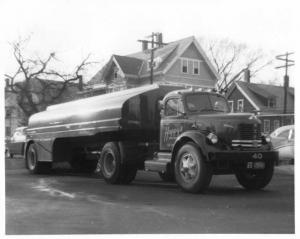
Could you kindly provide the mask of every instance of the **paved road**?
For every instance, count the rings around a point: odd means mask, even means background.
[[[208,191],[204,194],[193,195],[182,192],[175,184],[162,183],[155,173],[138,172],[137,179],[129,186],[107,185],[103,179],[99,179],[86,175],[74,174],[60,171],[51,175],[45,175],[41,176],[28,174],[23,165],[23,161],[19,159],[6,159],[6,234],[70,234],[143,233],[294,233],[294,175],[286,170],[277,170],[271,183],[265,190],[254,192],[248,192],[240,187],[233,176],[215,176]]]

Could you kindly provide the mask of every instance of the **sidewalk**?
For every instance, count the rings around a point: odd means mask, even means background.
[[[278,165],[280,166],[276,166],[275,169],[275,173],[285,174],[290,175],[294,175],[294,165]]]

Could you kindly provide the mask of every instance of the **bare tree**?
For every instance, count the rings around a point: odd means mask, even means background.
[[[48,105],[60,102],[70,87],[77,88],[78,83],[82,83],[82,74],[89,65],[96,63],[89,61],[90,55],[89,55],[78,64],[71,73],[65,73],[55,69],[54,68],[52,63],[57,62],[56,54],[53,52],[43,59],[39,57],[25,57],[25,46],[28,42],[28,39],[24,40],[20,40],[17,42],[11,43],[14,58],[17,64],[17,71],[13,74],[4,74],[9,83],[6,89],[6,91],[17,94],[17,104],[22,110],[26,118],[35,113],[45,109]]]
[[[209,40],[201,38],[200,41],[205,50],[208,54],[209,59],[211,60],[221,78],[217,85],[220,90],[226,90],[234,81],[238,80],[246,69],[250,70],[250,77],[254,77],[264,68],[272,63],[271,58],[268,58],[265,53],[261,50],[253,50],[249,48],[246,44],[238,44],[232,41],[227,39],[215,40]]]

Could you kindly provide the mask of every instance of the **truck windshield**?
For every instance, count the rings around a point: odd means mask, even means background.
[[[225,112],[229,112],[229,109],[226,101],[225,98],[219,95],[213,94],[205,94],[201,93],[203,94],[197,94],[187,95],[186,98],[186,104],[189,111],[194,113],[195,112]]]

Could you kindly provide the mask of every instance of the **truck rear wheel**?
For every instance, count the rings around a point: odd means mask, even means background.
[[[252,171],[248,170],[237,172],[235,174],[238,181],[243,187],[249,190],[256,190],[261,189],[267,186],[271,180],[273,175],[274,169],[274,162],[273,161],[266,163],[265,169]]]
[[[101,162],[101,171],[105,181],[111,184],[116,184],[120,183],[124,184],[128,184],[133,181],[136,175],[137,169],[137,168],[133,166],[131,167],[122,163],[121,155],[117,144],[112,142],[110,142],[105,144],[102,150],[101,155],[100,164]]]
[[[52,165],[51,162],[40,162],[38,156],[37,149],[35,143],[31,143],[33,144],[30,144],[26,154],[26,160],[25,158],[26,167],[29,171],[30,173],[35,174],[45,173],[49,173],[50,170]]]
[[[212,176],[212,171],[210,166],[205,162],[203,157],[199,149],[196,144],[192,142],[188,142],[179,149],[176,156],[175,163],[174,168],[175,166],[175,175],[176,181],[183,190],[187,192],[195,193],[203,191],[207,188],[211,180]]]

